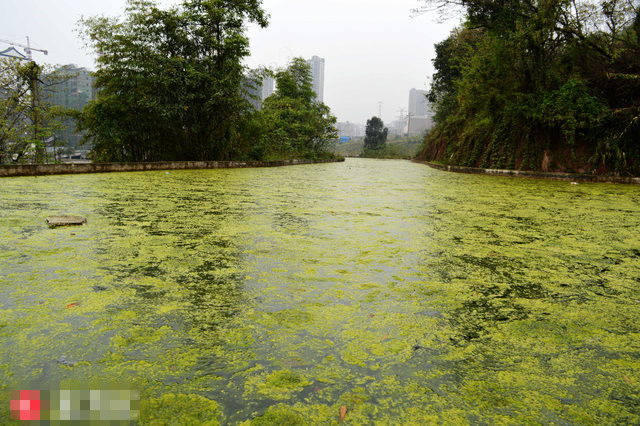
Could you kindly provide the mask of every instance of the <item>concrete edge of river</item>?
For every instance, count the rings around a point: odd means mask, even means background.
[[[612,183],[635,184],[640,184],[640,177],[602,176],[590,174],[576,173],[548,172],[526,171],[499,169],[488,169],[438,164],[416,160],[412,160],[415,162],[428,165],[430,167],[440,170],[452,172],[474,174],[481,174],[518,177],[531,178],[537,178],[566,181],[579,182],[593,182]]]
[[[312,160],[299,159],[270,161],[185,161],[177,162],[173,161],[161,162],[129,163],[97,163],[75,164],[20,164],[0,165],[0,177],[33,176],[68,174],[95,173],[120,172],[166,170],[206,169],[244,168],[273,167],[334,162],[343,162],[344,158]]]

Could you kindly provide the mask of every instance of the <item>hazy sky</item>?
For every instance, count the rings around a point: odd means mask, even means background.
[[[315,55],[325,58],[325,81],[324,100],[339,120],[363,123],[378,111],[378,103],[382,101],[382,117],[387,123],[398,117],[400,108],[407,109],[410,88],[426,89],[433,70],[431,60],[434,55],[434,44],[444,39],[458,21],[452,20],[440,25],[433,14],[410,18],[410,10],[419,5],[417,0],[264,0],[263,5],[270,16],[270,26],[264,30],[251,25],[248,32],[251,43],[251,55],[246,62],[250,67],[265,66],[276,67],[285,65],[290,58],[297,56],[308,58]],[[25,43],[27,34],[31,38],[32,46],[49,50],[49,56],[33,53],[36,61],[54,64],[74,63],[91,69],[94,65],[92,53],[84,47],[76,32],[78,18],[100,14],[111,16],[122,15],[126,0],[23,0],[17,1],[9,0],[3,5],[0,17],[0,39]],[[177,4],[178,0],[163,0],[160,4]],[[0,50],[9,46],[0,42]]]

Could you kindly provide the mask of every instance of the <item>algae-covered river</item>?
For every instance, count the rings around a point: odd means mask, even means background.
[[[50,389],[70,383],[96,387],[122,382],[140,391],[140,424],[337,424],[342,414],[344,424],[514,423],[597,424],[640,423],[640,188],[626,185],[587,184],[446,173],[405,161],[349,159],[344,163],[253,169],[152,172],[9,178],[0,180],[0,377],[3,394],[0,424],[9,421],[8,392],[15,389]],[[87,217],[88,226],[48,229],[44,218],[56,214],[75,214]]]

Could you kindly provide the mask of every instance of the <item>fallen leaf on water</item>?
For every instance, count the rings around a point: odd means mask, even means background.
[[[626,375],[624,374],[622,375],[624,380],[629,384],[633,384],[632,383],[631,379]]]
[[[346,406],[341,406],[340,411],[340,421],[342,422],[346,416],[347,408]]]
[[[66,306],[67,308],[68,309],[79,306],[79,303],[77,302],[73,302],[75,303],[72,303]]]

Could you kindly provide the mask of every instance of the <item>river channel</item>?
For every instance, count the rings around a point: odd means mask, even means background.
[[[341,163],[254,169],[170,171],[8,178],[0,180],[0,381],[3,393],[0,423],[8,421],[7,392],[14,389],[48,389],[68,383],[102,386],[120,382],[140,391],[141,425],[181,419],[182,424],[338,424],[342,412],[344,424],[640,423],[640,187],[628,185],[590,184],[449,173],[406,161],[348,159]],[[44,218],[57,214],[85,215],[87,226],[48,229]]]

